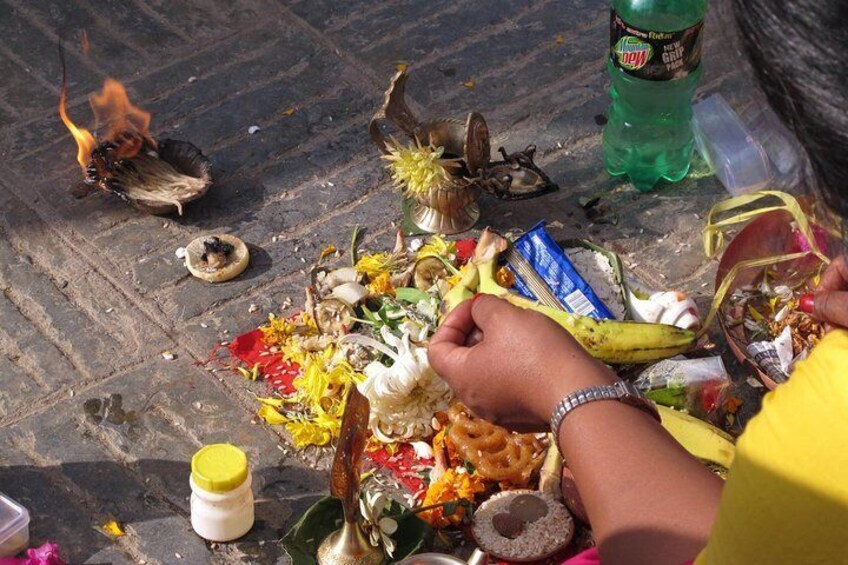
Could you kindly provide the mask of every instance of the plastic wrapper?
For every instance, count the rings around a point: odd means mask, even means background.
[[[658,404],[684,410],[695,417],[716,423],[721,419],[721,410],[730,393],[731,381],[720,356],[696,359],[675,358],[662,361],[644,370],[634,382],[635,386],[649,398]]]
[[[514,247],[531,265],[561,304],[570,312],[599,319],[611,319],[615,318],[588,283],[583,279],[562,249],[545,230],[544,223],[540,222],[515,242]],[[515,273],[515,290],[532,300],[537,298],[528,287],[518,273]]]

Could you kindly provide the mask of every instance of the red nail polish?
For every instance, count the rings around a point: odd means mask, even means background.
[[[809,314],[813,314],[815,309],[815,298],[812,293],[808,293],[801,296],[799,300],[799,306],[800,310],[804,312]]]

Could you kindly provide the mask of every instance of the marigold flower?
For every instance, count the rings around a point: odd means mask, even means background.
[[[476,495],[485,491],[486,487],[482,478],[475,474],[467,472],[465,468],[450,468],[438,479],[429,485],[423,504],[424,507],[432,505],[457,501],[473,502]],[[459,506],[451,516],[444,516],[444,509],[440,507],[420,513],[420,517],[434,527],[441,528],[461,523],[465,517],[465,507]]]

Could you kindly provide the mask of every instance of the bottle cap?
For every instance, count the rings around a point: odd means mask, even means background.
[[[191,476],[195,484],[204,490],[215,493],[223,493],[228,492],[238,487],[248,478],[248,464],[246,454],[240,449],[230,444],[212,444],[203,447],[192,456],[191,467]]]

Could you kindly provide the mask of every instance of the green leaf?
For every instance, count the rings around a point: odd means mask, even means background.
[[[426,292],[415,288],[404,287],[396,289],[396,296],[397,300],[415,305],[416,305],[423,300],[431,300],[432,296]]]
[[[416,515],[407,513],[396,518],[398,525],[398,531],[391,537],[395,540],[396,546],[393,558],[394,561],[399,561],[412,555],[431,548],[435,534],[433,528]],[[391,506],[386,514],[402,513],[408,511],[405,507],[392,500]]]
[[[342,526],[343,516],[341,501],[331,497],[326,497],[321,499],[308,509],[303,516],[289,531],[282,539],[283,547],[290,557],[293,565],[317,565],[316,555],[319,545],[328,535]]]
[[[667,388],[652,390],[645,393],[646,397],[655,402],[662,405],[681,409],[686,406],[687,392],[683,386],[673,386]]]
[[[317,565],[316,553],[321,542],[330,534],[341,527],[343,522],[342,502],[329,496],[321,499],[308,509],[303,516],[289,531],[282,540],[282,545],[292,560],[292,565]],[[431,546],[435,533],[429,525],[415,515],[407,513],[408,509],[393,500],[385,515],[397,515],[398,528],[393,537],[396,547],[392,561],[400,561]]]
[[[443,507],[443,516],[447,518],[451,516],[455,513],[457,509],[460,504],[459,501],[452,501],[447,503]]]

